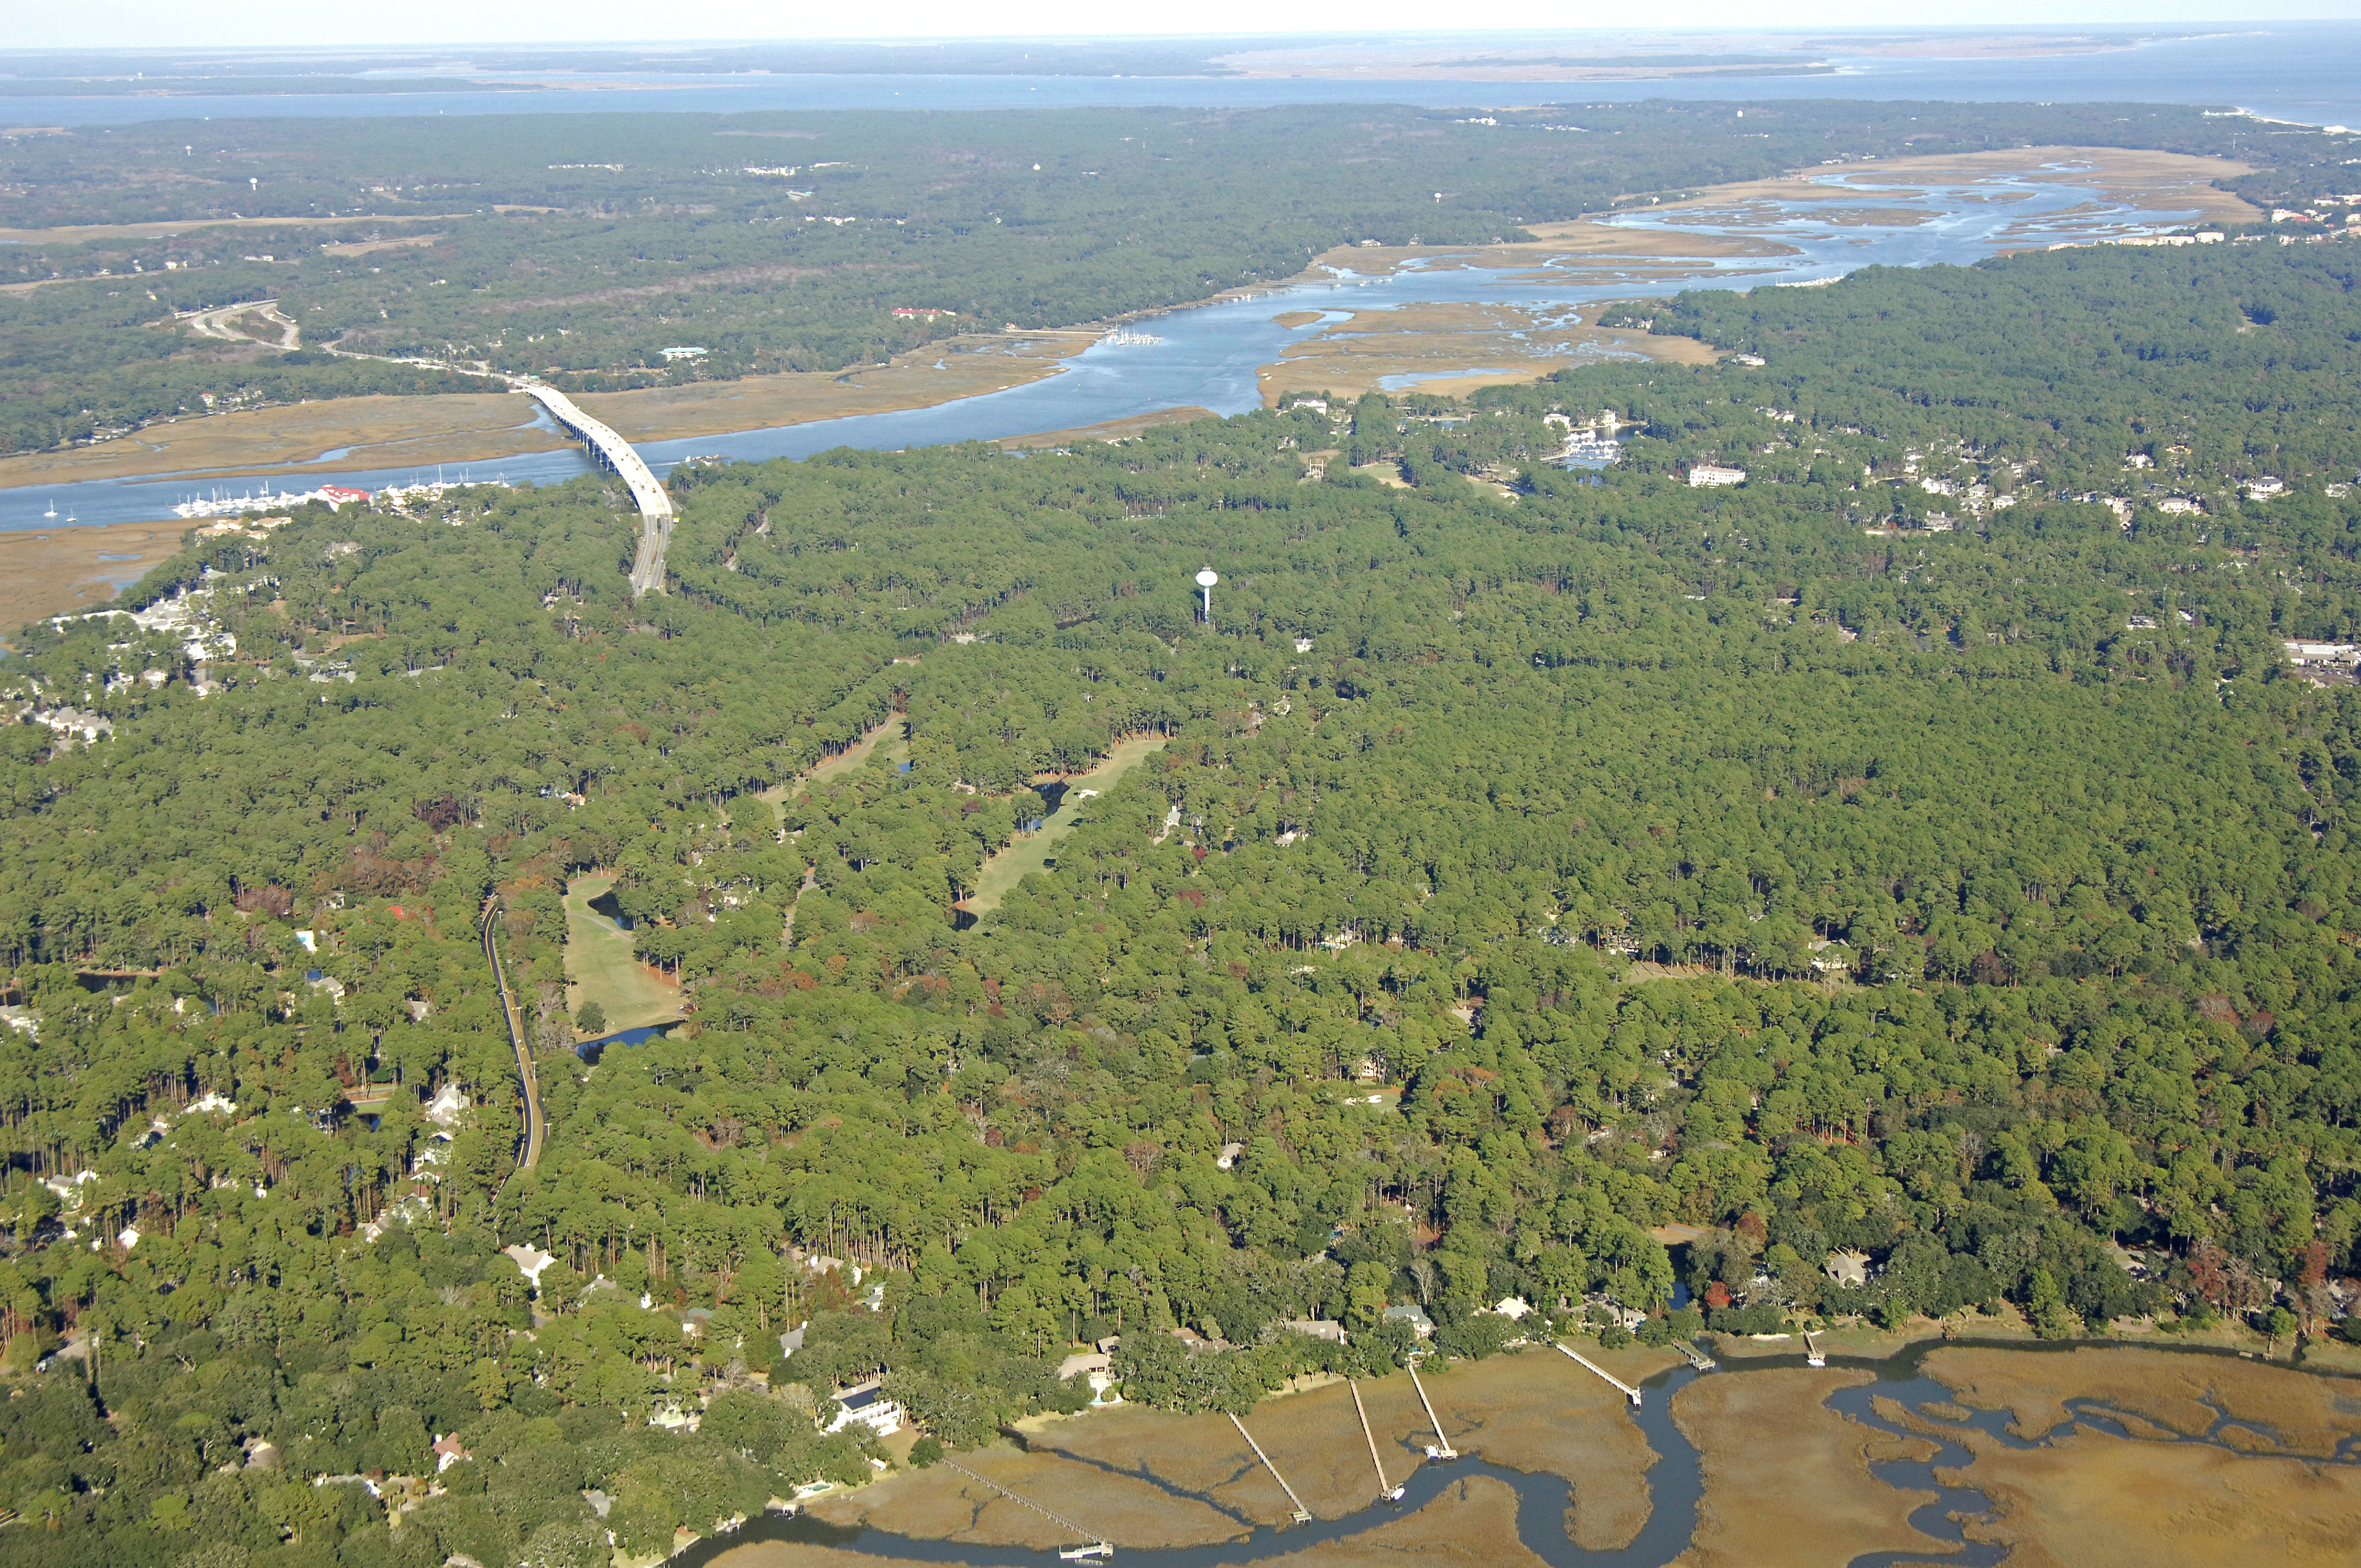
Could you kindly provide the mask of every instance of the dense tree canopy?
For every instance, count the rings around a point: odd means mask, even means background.
[[[873,1374],[949,1442],[1086,1396],[1053,1375],[1069,1343],[1119,1332],[1135,1392],[1177,1408],[1234,1408],[1295,1369],[1392,1359],[1388,1303],[1423,1303],[1455,1354],[1489,1351],[1515,1293],[1570,1331],[1636,1310],[1659,1338],[1699,1321],[1665,1309],[1685,1282],[1729,1330],[1858,1311],[1894,1321],[2009,1301],[2049,1334],[2255,1310],[2357,1264],[2355,840],[2361,697],[2295,677],[2283,640],[2354,633],[2353,291],[2327,250],[2223,246],[2202,253],[2043,255],[1758,296],[1685,295],[1655,318],[1768,363],[1593,367],[1476,400],[1270,411],[1030,456],[978,447],[684,469],[667,595],[624,599],[632,521],[601,485],[456,494],[435,517],[306,509],[283,529],[197,539],[124,602],[183,605],[210,629],[201,684],[181,630],[100,617],[31,630],[11,671],[0,947],[23,1011],[0,1036],[0,1124],[9,1143],[0,1317],[25,1394],[0,1408],[0,1502],[59,1527],[10,1538],[27,1562],[170,1563],[215,1535],[271,1563],[596,1553],[607,1528],[642,1548],[862,1458],[809,1418],[831,1387]],[[588,1065],[566,1049],[561,886],[609,867],[645,959],[680,983],[686,1024]],[[552,1130],[539,1167],[517,1169],[518,1080],[474,923],[498,890]],[[1062,795],[1079,826],[988,916],[962,909],[988,858]],[[456,1430],[471,1453],[396,1531],[343,1475],[422,1475],[429,1440]],[[1614,468],[1568,474],[1540,457],[1604,407],[1641,427]],[[1088,800],[1068,777],[1135,736],[1162,749]],[[799,789],[806,769],[882,726],[908,744]],[[1406,488],[1307,464],[1348,444],[1401,465]],[[1239,1350],[1178,1359],[1154,1331],[1185,1325]],[[1320,1315],[1356,1332],[1341,1351],[1279,1330]],[[1216,629],[1197,620],[1191,574],[1222,571]],[[1708,457],[1749,470],[1735,488],[1684,482]],[[551,1254],[533,1299],[503,1245]],[[1853,1291],[1821,1267],[1845,1248],[1874,1271]],[[280,1467],[222,1468],[261,1439]],[[1652,1229],[1705,1232],[1672,1256]]]

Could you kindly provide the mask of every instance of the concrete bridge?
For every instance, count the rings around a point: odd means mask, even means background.
[[[626,482],[641,514],[643,526],[630,581],[635,598],[662,590],[664,577],[664,556],[675,517],[667,492],[635,449],[610,427],[584,411],[562,392],[531,379],[517,383],[545,408],[555,421],[582,439],[596,458]]]
[[[613,429],[582,411],[566,395],[531,378],[492,370],[485,362],[465,365],[419,356],[393,357],[363,354],[332,343],[321,345],[338,356],[428,367],[499,380],[536,399],[558,422],[582,439],[596,459],[625,480],[642,516],[642,527],[630,581],[634,598],[664,590],[664,558],[675,516],[665,489],[636,450]],[[247,340],[226,324],[242,313],[258,310],[285,331],[285,341],[276,346],[287,349],[298,347],[295,323],[277,314],[275,299],[191,313],[199,334]]]

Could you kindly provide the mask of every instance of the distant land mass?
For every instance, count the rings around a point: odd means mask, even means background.
[[[156,77],[141,75],[129,78],[116,76],[0,80],[0,98],[51,97],[267,96],[343,94],[511,92],[544,91],[543,82],[473,80],[462,78],[396,78],[336,75],[260,77],[236,75]]]
[[[1559,71],[1609,72],[1619,75],[1803,75],[1833,73],[1835,68],[1825,60],[1776,56],[1653,54],[1594,57],[1566,56],[1483,56],[1437,62],[1437,69],[1463,68],[1511,69],[1541,67]]]

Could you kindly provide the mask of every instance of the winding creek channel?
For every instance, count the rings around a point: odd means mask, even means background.
[[[1861,183],[1859,170],[1840,187],[1848,203],[1878,208],[1895,222],[1832,222],[1825,203],[1759,201],[1677,214],[1627,213],[1609,221],[1641,236],[1651,231],[1773,242],[1792,254],[1708,258],[1685,256],[1602,267],[1597,258],[1505,268],[1462,265],[1446,250],[1382,277],[1335,271],[1154,316],[1135,325],[1126,342],[1098,342],[1041,380],[921,408],[634,444],[659,475],[693,455],[753,461],[804,457],[840,447],[892,450],[1071,431],[1191,406],[1231,416],[1262,406],[1258,373],[1295,343],[1353,313],[1442,303],[1505,304],[1565,317],[1595,317],[1597,305],[1721,280],[1739,288],[1829,281],[1861,267],[1972,263],[2008,250],[2157,231],[2186,223],[2190,214],[2140,209],[2093,186],[2005,173],[1916,178],[1890,186]],[[0,489],[0,531],[165,520],[183,499],[335,484],[370,490],[449,478],[556,484],[598,471],[577,447],[469,463],[340,471],[253,468],[236,479],[170,474]],[[1319,318],[1285,326],[1275,316],[1315,310]],[[1831,182],[1846,170],[1809,175]]]
[[[1626,1411],[1658,1458],[1645,1475],[1651,1507],[1646,1521],[1631,1543],[1598,1552],[1576,1544],[1560,1526],[1576,1504],[1574,1487],[1561,1476],[1511,1470],[1472,1456],[1423,1463],[1410,1476],[1398,1505],[1377,1501],[1343,1518],[1290,1526],[1255,1525],[1207,1494],[1179,1488],[1136,1469],[1119,1474],[1236,1518],[1242,1534],[1224,1542],[1177,1548],[1116,1547],[1124,1563],[1144,1568],[1217,1568],[1269,1559],[1375,1531],[1431,1503],[1461,1481],[1480,1475],[1506,1485],[1517,1496],[1517,1530],[1521,1546],[1554,1568],[1663,1568],[1690,1546],[1705,1491],[1702,1456],[1674,1419],[1674,1399],[1699,1376],[1734,1376],[1806,1365],[1799,1355],[1747,1356],[1709,1372],[1676,1367],[1645,1380],[1643,1403]],[[1962,1526],[1989,1517],[1991,1501],[1972,1486],[1946,1486],[1937,1472],[1972,1471],[1973,1451],[1945,1432],[1977,1432],[2014,1450],[2046,1448],[2081,1424],[2128,1441],[2200,1444],[2251,1459],[2281,1458],[2223,1437],[2233,1427],[2277,1441],[2279,1435],[2261,1423],[2221,1418],[2204,1434],[2161,1434],[2152,1422],[2125,1418],[2099,1400],[2068,1399],[2065,1420],[2048,1437],[2026,1438],[2012,1431],[2012,1411],[1971,1409],[1958,1403],[1954,1390],[1921,1371],[1924,1355],[1947,1345],[2048,1355],[2087,1346],[1962,1340],[1920,1342],[1884,1360],[1831,1355],[1829,1368],[1869,1371],[1876,1381],[1831,1389],[1821,1403],[1879,1434],[1927,1441],[1936,1450],[1928,1458],[1872,1461],[1871,1474],[1901,1492],[1933,1495],[1909,1515],[1910,1525],[1930,1539],[1927,1549],[1864,1552],[1850,1559],[1847,1568],[1892,1568],[1936,1554],[1961,1568],[1996,1568],[2009,1548],[1967,1539]],[[704,1568],[735,1548],[771,1541],[822,1547],[861,1557],[962,1564],[976,1568],[1037,1568],[1058,1560],[1048,1551],[906,1536],[872,1527],[834,1525],[808,1515],[774,1514],[686,1547],[672,1560],[683,1568]],[[2333,1456],[2307,1455],[2307,1463],[2361,1466],[2361,1438],[2346,1438]],[[1087,1504],[1058,1497],[1052,1506],[1082,1513]],[[1907,1424],[1891,1419],[1879,1406],[1907,1408]],[[2187,1347],[2175,1354],[2229,1354]]]

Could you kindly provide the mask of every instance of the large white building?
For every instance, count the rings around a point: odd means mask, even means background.
[[[840,1409],[826,1430],[832,1434],[854,1423],[865,1425],[882,1438],[899,1431],[906,1414],[896,1402],[884,1394],[879,1382],[872,1380],[840,1391],[835,1396]]]

